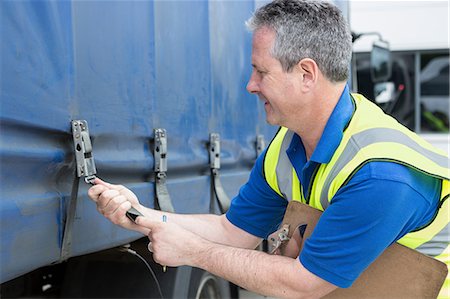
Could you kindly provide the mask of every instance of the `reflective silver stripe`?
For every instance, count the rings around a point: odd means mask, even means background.
[[[442,230],[429,241],[417,247],[416,250],[422,253],[432,257],[435,257],[441,254],[442,254],[449,244],[450,228],[450,224],[447,224]]]
[[[288,130],[285,135],[281,145],[278,161],[276,168],[276,172],[278,187],[283,196],[289,201],[292,200],[293,195],[292,194],[292,179],[293,181],[292,172],[292,165],[286,152],[292,140],[294,133],[293,131]]]
[[[325,210],[329,206],[328,193],[332,182],[340,171],[355,157],[358,151],[367,146],[375,143],[386,142],[393,142],[401,144],[413,149],[414,150],[431,160],[439,166],[447,168],[449,167],[450,161],[447,157],[438,154],[422,147],[418,143],[402,132],[398,130],[389,128],[372,128],[353,135],[348,142],[344,150],[340,156],[326,179],[321,192],[320,202]]]

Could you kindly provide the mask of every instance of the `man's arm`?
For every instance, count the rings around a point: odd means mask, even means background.
[[[324,280],[313,274],[303,267],[299,260],[281,256],[267,254],[259,251],[227,247],[215,244],[204,245],[203,256],[194,265],[214,274],[224,278],[248,290],[268,296],[280,298],[319,298],[327,294],[338,287]]]
[[[228,220],[225,215],[201,214],[191,214],[187,215],[179,214],[167,214],[168,220],[177,224],[187,230],[205,239],[215,243],[236,247],[252,249],[256,248],[261,241],[261,238],[256,237],[237,227],[230,222]],[[162,215],[164,212],[156,211]]]
[[[270,255],[264,252],[227,246],[209,241],[187,231],[175,224],[170,222],[164,223],[160,221],[156,222],[144,217],[137,217],[137,223],[151,230],[149,237],[150,241],[149,250],[153,252],[153,257],[156,262],[170,266],[188,265],[201,268],[254,292],[269,296],[281,298],[317,298],[321,297],[337,288],[333,284],[329,283],[306,270],[298,260],[287,257]]]
[[[89,189],[88,194],[97,206],[97,210],[112,222],[125,228],[137,231],[148,236],[149,229],[135,224],[126,217],[125,213],[132,206],[139,211],[146,217],[157,222],[162,219],[164,213],[170,222],[178,224],[185,229],[213,242],[244,248],[254,248],[260,243],[261,239],[250,234],[230,223],[224,215],[201,214],[195,215],[189,215],[175,214],[159,211],[142,206],[136,196],[132,191],[121,185],[110,184],[97,178],[94,186]]]

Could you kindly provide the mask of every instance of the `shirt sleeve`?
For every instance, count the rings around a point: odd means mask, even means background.
[[[231,205],[226,214],[227,219],[236,226],[255,236],[266,239],[268,235],[277,229],[283,218],[287,205],[287,201],[276,193],[266,182],[263,175],[263,163],[265,152],[263,152],[258,158],[250,174],[248,182],[242,186],[237,196],[232,200]]]
[[[311,272],[325,280],[339,287],[349,287],[357,278],[389,245],[403,236],[410,231],[428,223],[433,217],[439,203],[440,181],[398,164],[386,162],[372,162],[367,164],[357,172],[347,185],[341,188],[332,200],[330,205],[322,215],[310,238],[306,240],[305,245],[299,258],[303,266]]]

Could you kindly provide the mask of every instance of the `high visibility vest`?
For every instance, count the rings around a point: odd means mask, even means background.
[[[295,133],[282,126],[269,146],[264,161],[264,175],[267,182],[274,191],[287,200],[297,200],[323,211],[329,206],[332,199],[339,189],[346,184],[361,167],[372,161],[388,161],[398,163],[409,167],[441,180],[441,194],[439,207],[434,218],[430,223],[407,234],[397,241],[399,243],[442,261],[449,265],[449,222],[450,170],[449,166],[450,162],[446,153],[436,148],[400,124],[393,118],[387,115],[377,106],[359,94],[352,94],[352,98],[355,103],[355,111],[344,133],[341,141],[329,163],[319,165],[314,172],[307,193],[309,198],[305,198],[303,190],[296,173],[286,153]],[[447,288],[449,283],[449,276],[446,280]]]

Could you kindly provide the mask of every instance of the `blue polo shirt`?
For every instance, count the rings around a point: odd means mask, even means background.
[[[325,280],[339,287],[349,287],[354,281],[389,245],[409,232],[430,222],[433,218],[438,206],[440,193],[440,181],[405,166],[390,162],[370,162],[357,171],[348,183],[338,191],[320,219],[311,237],[307,239],[299,258],[303,266],[311,272]],[[240,189],[239,193],[233,200],[226,216],[231,223],[253,235],[265,238],[277,229],[281,222],[288,202],[274,192],[263,178],[264,151],[257,160],[247,183]],[[342,139],[343,132],[350,120],[354,109],[347,85],[329,119],[319,142],[310,159],[307,160],[304,147],[300,137],[296,134],[286,152],[306,193],[314,170],[318,164],[328,163]]]

